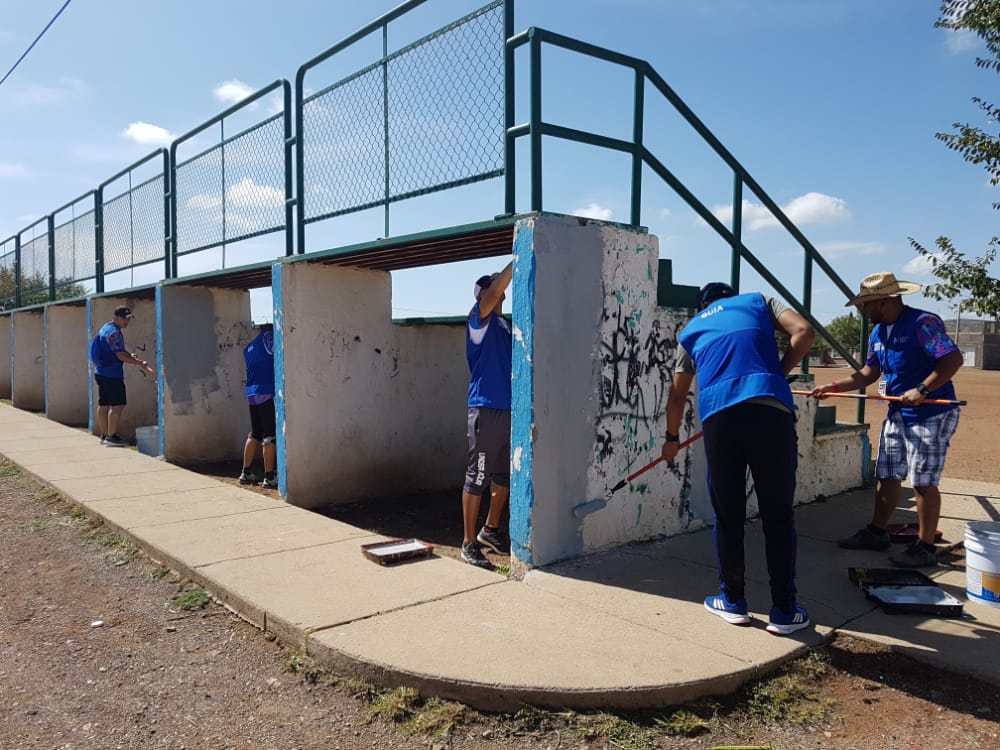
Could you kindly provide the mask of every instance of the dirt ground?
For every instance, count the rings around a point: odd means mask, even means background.
[[[927,667],[873,644],[842,637],[733,696],[639,714],[554,712],[525,708],[513,714],[490,715],[398,691],[380,691],[348,676],[330,675],[291,648],[277,642],[210,602],[199,609],[198,590],[139,555],[121,538],[91,524],[71,504],[0,459],[0,748],[172,748],[252,749],[425,748],[431,750],[651,748],[710,748],[726,745],[757,745],[775,750],[818,748],[833,750],[926,750],[1000,747],[1000,688]],[[1000,480],[992,456],[992,432],[1000,420],[1000,373],[968,370],[956,377],[959,398],[968,399],[945,475],[992,482]],[[461,534],[457,491],[339,510],[336,517],[382,533],[425,538],[447,555]],[[240,466],[213,469],[234,484]],[[818,383],[847,372],[816,368]],[[854,401],[844,400],[843,419],[854,419]],[[878,407],[868,409],[868,421],[879,423]]]

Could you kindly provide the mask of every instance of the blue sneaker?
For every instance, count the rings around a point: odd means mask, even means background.
[[[746,600],[742,599],[735,602],[729,602],[724,593],[707,597],[704,601],[705,609],[731,624],[738,625],[750,625],[750,619]]]
[[[767,632],[777,635],[787,635],[811,626],[809,614],[801,605],[795,605],[791,611],[787,612],[776,607],[772,607],[770,611],[769,623],[766,627]]]

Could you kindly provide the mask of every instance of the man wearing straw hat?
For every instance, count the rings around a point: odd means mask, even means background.
[[[895,566],[913,568],[937,565],[934,542],[942,504],[938,487],[949,443],[960,419],[957,405],[921,404],[925,400],[957,400],[952,379],[963,363],[963,355],[945,331],[944,323],[937,315],[904,305],[900,297],[921,290],[918,284],[897,280],[891,272],[878,272],[862,279],[860,293],[846,304],[859,306],[874,324],[864,366],[849,377],[815,389],[811,394],[822,399],[825,394],[861,389],[884,377],[887,395],[899,397],[901,401],[890,403],[882,428],[876,466],[877,489],[871,523],[837,544],[846,549],[888,550],[890,542],[886,528],[900,500],[902,480],[908,478],[916,497],[920,538],[904,550],[888,557]]]

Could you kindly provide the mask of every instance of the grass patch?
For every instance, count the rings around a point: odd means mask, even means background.
[[[379,693],[370,703],[365,723],[371,723],[375,718],[382,716],[398,724],[412,715],[416,705],[420,698],[419,693],[416,689],[409,687],[398,687],[394,689]]]
[[[27,529],[34,531],[43,530],[58,527],[69,527],[77,524],[73,519],[57,515],[44,518],[39,518],[33,519],[26,524]]]
[[[787,722],[801,725],[817,723],[827,718],[832,706],[832,701],[821,698],[818,681],[829,670],[829,657],[823,650],[813,650],[808,655],[785,666],[777,676],[760,681],[747,689],[748,698],[746,708],[750,716],[766,723]]]
[[[287,672],[301,676],[307,682],[311,684],[316,684],[319,679],[326,673],[326,669],[320,665],[310,657],[290,649],[286,649],[285,654],[285,668]]]
[[[21,476],[22,472],[18,466],[4,459],[0,459],[0,477],[8,477]]]
[[[403,733],[410,735],[442,735],[447,736],[464,720],[466,713],[466,707],[459,703],[435,698],[431,698],[424,703],[419,710],[414,713],[402,728]]]
[[[62,498],[61,494],[56,490],[50,487],[41,487],[32,494],[31,499],[35,501],[45,502]]]
[[[361,678],[353,677],[347,677],[339,681],[340,686],[352,697],[370,702],[374,700],[380,691],[371,683]]]
[[[620,750],[652,750],[657,744],[655,734],[649,729],[627,719],[604,712],[581,716],[572,731],[588,742],[600,741]]]
[[[688,710],[681,709],[674,712],[667,718],[658,718],[654,720],[655,725],[669,734],[689,737],[693,737],[712,730],[710,723],[696,714]]]
[[[191,585],[179,594],[172,600],[171,605],[173,609],[190,611],[202,609],[209,603],[210,598],[207,592],[201,587],[196,585]]]
[[[511,565],[506,563],[495,564],[495,571],[509,577],[510,577],[512,570]]]
[[[161,566],[148,571],[147,575],[151,580],[158,581],[164,579],[170,572],[169,568],[163,567]]]

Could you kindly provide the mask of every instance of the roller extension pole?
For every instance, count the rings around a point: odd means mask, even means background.
[[[628,476],[609,490],[605,498],[596,498],[572,508],[574,516],[581,518],[606,507],[613,494],[627,485],[631,481],[657,465],[664,460],[661,456]],[[685,448],[700,438],[704,434],[700,432],[686,440],[679,445],[679,450]]]
[[[837,397],[892,402],[900,402],[903,400],[898,396],[891,396],[873,395],[850,393],[837,393],[829,392],[817,397],[820,400],[827,397]],[[927,404],[930,405],[951,405],[964,406],[968,404],[965,400],[930,399],[925,399],[916,406]],[[792,390],[791,394],[809,396],[813,393],[809,391]]]

